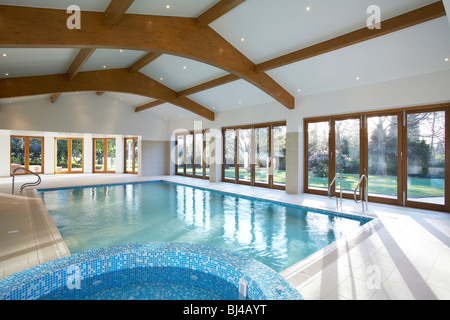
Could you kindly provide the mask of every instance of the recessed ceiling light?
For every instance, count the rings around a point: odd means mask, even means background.
[[[104,69],[107,67],[104,65],[103,68]]]
[[[182,114],[178,115],[181,117],[182,117]]]
[[[310,11],[311,9],[310,5],[309,7],[308,5],[306,8],[306,11]]]
[[[215,110],[215,107],[213,105],[212,109]]]
[[[6,53],[2,53],[3,58],[4,57],[7,57],[7,54]]]
[[[160,77],[160,81],[163,81],[163,77]]]
[[[445,58],[444,61],[447,62],[449,61],[449,58]]]
[[[245,38],[243,37],[239,40],[242,42],[246,41],[245,40]]]
[[[182,66],[184,67],[182,68],[186,70],[187,68],[187,66]]]
[[[299,89],[296,91],[300,92],[303,90]]]
[[[170,5],[166,5],[166,8],[169,9],[170,9]]]
[[[239,104],[242,104],[242,101],[238,101]]]
[[[356,77],[356,80],[360,80],[360,77]]]
[[[5,76],[9,76],[9,73],[5,73]]]
[[[123,98],[121,96],[120,101],[123,101]]]

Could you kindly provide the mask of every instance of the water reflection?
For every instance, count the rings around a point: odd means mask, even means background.
[[[362,222],[319,213],[310,210],[242,197],[169,183],[133,184],[92,188],[83,188],[46,192],[42,194],[45,204],[72,253],[119,244],[162,241],[199,243],[233,250],[252,257],[279,271],[306,257],[362,224]]]

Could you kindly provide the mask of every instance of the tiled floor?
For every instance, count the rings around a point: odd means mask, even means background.
[[[369,203],[368,215],[376,218],[356,233],[343,238],[308,258],[280,273],[308,299],[450,299],[450,214]],[[65,245],[47,212],[33,190],[28,191],[21,195],[17,190],[15,195],[11,196],[11,178],[0,179],[0,278],[41,263],[69,254]],[[250,187],[225,183],[211,183],[204,180],[173,176],[148,178],[129,175],[100,174],[96,175],[82,174],[84,175],[66,175],[42,176],[42,187],[55,187],[113,183],[164,178],[172,181],[186,183],[202,187],[259,197],[274,200],[335,210],[335,201],[324,197],[309,195],[289,195],[282,191]],[[349,200],[344,200],[342,211],[361,215],[361,206]],[[31,178],[20,177],[16,186]]]

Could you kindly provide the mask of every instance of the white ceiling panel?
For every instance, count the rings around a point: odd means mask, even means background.
[[[189,118],[196,117],[197,115],[189,111],[168,103],[166,103],[141,112],[152,114],[151,115],[167,121],[172,121],[179,120],[185,118]]]
[[[79,6],[81,10],[90,11],[99,11],[104,12],[108,6],[111,0],[38,0],[40,1],[32,0],[0,0],[0,5],[22,6],[29,7],[34,7],[54,9],[60,9],[65,10],[71,5],[75,5]]]
[[[127,68],[142,57],[148,53],[144,51],[116,49],[96,49],[92,55],[86,63],[81,70],[82,72],[86,71],[90,71],[108,69]]]
[[[200,104],[207,107],[213,111],[218,112],[244,107],[251,105],[266,103],[274,100],[262,91],[244,80],[238,80],[233,82],[195,94],[189,96],[190,99],[195,101]]]
[[[213,29],[256,64],[264,62],[271,59],[344,34],[365,27],[369,16],[366,12],[369,6],[375,4],[381,8],[381,19],[385,20],[432,3],[437,0],[379,0],[375,2],[371,0],[323,0],[319,1],[303,0],[247,0],[238,7],[210,24]],[[310,11],[305,10],[309,5]]]
[[[202,83],[215,79],[228,74],[227,72],[212,66],[192,60],[172,55],[162,55],[151,63],[139,71],[175,91],[181,91]]]
[[[7,78],[44,75],[66,73],[73,60],[78,52],[78,49],[20,49],[0,48],[0,78]]]
[[[170,16],[189,17],[196,18],[202,14],[205,11],[220,1],[218,0],[150,0],[135,0],[126,13],[136,14],[159,15]]]
[[[450,68],[450,63],[444,60],[450,56],[450,30],[446,16],[410,28],[365,42],[302,61],[267,72],[272,78],[283,86],[293,95],[307,95],[373,83],[397,79],[428,73]]]

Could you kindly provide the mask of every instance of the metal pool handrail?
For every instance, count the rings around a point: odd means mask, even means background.
[[[20,191],[22,194],[23,189],[27,187],[36,186],[40,184],[41,182],[41,177],[37,174],[28,169],[21,167],[14,169],[12,176],[12,194],[14,194],[15,175],[17,170],[23,170],[28,172],[36,176],[37,176],[38,180],[34,182],[30,183],[26,183],[21,186]]]
[[[356,203],[362,202],[362,211],[364,211],[368,209],[368,180],[367,176],[363,175],[362,175],[354,191],[354,199]],[[363,194],[361,196],[361,200],[357,200],[356,197],[356,193],[361,184],[361,183],[365,178],[365,186]],[[366,203],[365,207],[364,205],[364,200]],[[364,199],[365,197],[365,201]]]
[[[342,208],[342,175],[339,173],[338,172],[330,184],[328,190],[328,195],[330,199],[332,198],[331,193],[331,186],[336,183],[335,182],[338,176],[340,180],[340,205]],[[336,197],[335,196],[336,200],[336,207],[339,207],[338,198]]]

